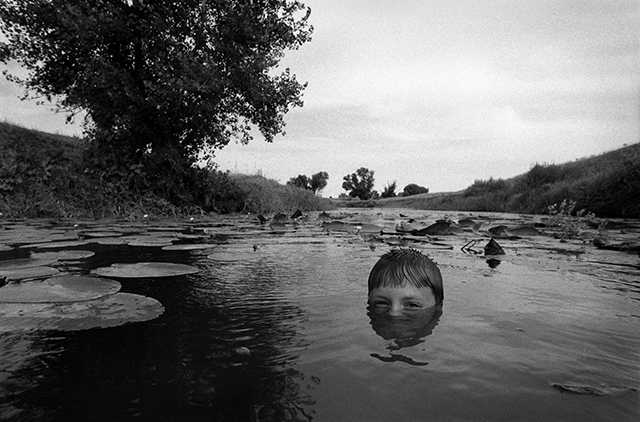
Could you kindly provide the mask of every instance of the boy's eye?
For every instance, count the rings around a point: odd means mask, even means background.
[[[373,302],[373,305],[377,307],[385,307],[389,306],[388,303],[388,302],[381,300],[377,300]]]
[[[412,309],[417,309],[422,308],[421,304],[420,304],[416,302],[409,302],[404,304],[405,308]]]

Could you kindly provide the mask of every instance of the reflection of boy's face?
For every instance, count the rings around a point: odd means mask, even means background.
[[[386,340],[394,339],[398,341],[410,341],[406,346],[413,344],[410,339],[420,342],[419,339],[430,334],[433,327],[437,322],[438,317],[441,313],[436,304],[435,296],[430,288],[418,288],[409,284],[402,287],[383,287],[372,289],[369,295],[369,315],[371,319],[371,325],[375,332]]]
[[[430,308],[436,305],[436,301],[432,289],[427,287],[421,288],[416,287],[408,283],[401,287],[380,287],[372,289],[369,294],[368,302],[374,312],[378,314],[385,314],[390,317],[405,318],[411,318],[414,313],[423,309]]]

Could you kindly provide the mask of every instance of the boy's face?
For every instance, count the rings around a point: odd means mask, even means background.
[[[432,289],[427,287],[419,288],[407,283],[401,287],[381,287],[370,290],[368,301],[372,309],[377,313],[384,313],[390,316],[397,317],[410,316],[416,312],[435,306],[436,302]]]

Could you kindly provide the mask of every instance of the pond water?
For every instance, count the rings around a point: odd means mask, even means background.
[[[582,239],[562,241],[546,234],[495,238],[507,254],[490,261],[481,251],[492,235],[484,230],[499,225],[514,227],[539,221],[541,217],[500,214],[470,214],[391,209],[333,211],[328,220],[316,212],[272,227],[251,216],[139,222],[3,222],[0,232],[0,276],[3,262],[31,257],[50,258],[60,251],[90,251],[45,265],[59,272],[55,275],[24,277],[1,288],[61,276],[99,277],[95,270],[116,263],[165,262],[194,266],[198,273],[164,277],[106,277],[121,283],[121,291],[155,299],[164,309],[151,319],[86,329],[59,329],[49,326],[18,328],[0,317],[0,420],[121,421],[131,420],[178,421],[524,421],[636,421],[640,415],[640,258],[637,253],[596,249],[589,240],[599,232],[591,228]],[[379,257],[398,244],[413,247],[434,258],[443,273],[445,297],[442,311],[434,311],[410,327],[400,327],[368,317],[366,304],[368,272]],[[423,228],[445,217],[455,221],[469,217],[484,224],[455,233],[420,237],[394,233],[399,221]],[[639,242],[639,221],[616,221],[606,232],[612,242]],[[413,331],[411,338],[398,338],[397,330]],[[181,250],[179,244],[204,245]],[[324,221],[341,221],[324,227]]]

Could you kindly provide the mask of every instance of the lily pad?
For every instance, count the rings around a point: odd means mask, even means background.
[[[23,245],[19,248],[32,248],[47,249],[62,248],[78,246],[86,245],[88,243],[85,241],[73,240],[71,241],[47,242]]]
[[[0,252],[7,251],[8,251],[14,248],[12,247],[4,244],[0,244]]]
[[[143,247],[162,247],[171,245],[173,242],[178,240],[178,238],[174,237],[157,236],[145,235],[140,235],[138,236],[129,236],[126,238],[128,246]]]
[[[151,240],[141,240],[131,241],[127,243],[129,246],[136,247],[162,247],[169,246],[173,243],[172,242],[171,240],[160,240],[155,239]]]
[[[274,222],[270,224],[271,231],[275,233],[284,233],[288,231],[292,231],[289,229],[285,223],[279,222]]]
[[[0,261],[0,271],[9,270],[15,270],[20,269],[37,267],[44,266],[57,262],[57,259],[53,258],[40,259],[34,258],[21,258],[17,259],[5,260]]]
[[[140,262],[131,264],[119,263],[115,263],[108,267],[99,268],[92,271],[95,274],[106,277],[127,278],[148,278],[171,277],[192,274],[194,274],[200,271],[198,268],[183,264],[159,262]]]
[[[355,228],[359,230],[360,233],[379,233],[383,231],[383,227],[373,224],[372,224],[367,223],[356,226]]]
[[[92,251],[80,250],[67,250],[65,251],[53,252],[31,253],[31,258],[36,259],[53,259],[61,261],[75,260],[88,258],[96,254]]]
[[[104,237],[102,238],[95,238],[89,239],[90,244],[91,243],[95,243],[105,245],[120,245],[127,244],[129,240],[127,238],[123,237]]]
[[[164,312],[164,306],[158,301],[149,297],[127,293],[118,293],[111,295],[107,295],[95,300],[59,304],[45,303],[8,303],[0,307],[0,332],[15,331],[51,330],[74,331],[95,328],[101,328],[118,326],[131,322],[140,322],[155,319]]]
[[[93,300],[109,294],[117,293],[121,287],[120,283],[116,281],[107,279],[101,279],[93,277],[67,276],[50,278],[39,282],[27,282],[16,284],[10,284],[0,288],[0,302],[21,303],[38,303],[71,302]]]
[[[43,266],[41,267],[35,267],[15,269],[0,269],[0,277],[5,277],[10,280],[21,280],[42,278],[49,277],[58,273],[59,273],[59,269]]]
[[[124,232],[116,231],[90,231],[88,232],[84,232],[80,233],[81,236],[93,238],[114,237],[122,236]]]
[[[163,250],[192,250],[211,249],[216,247],[218,245],[214,244],[177,244],[175,245],[170,245],[162,247]]]

